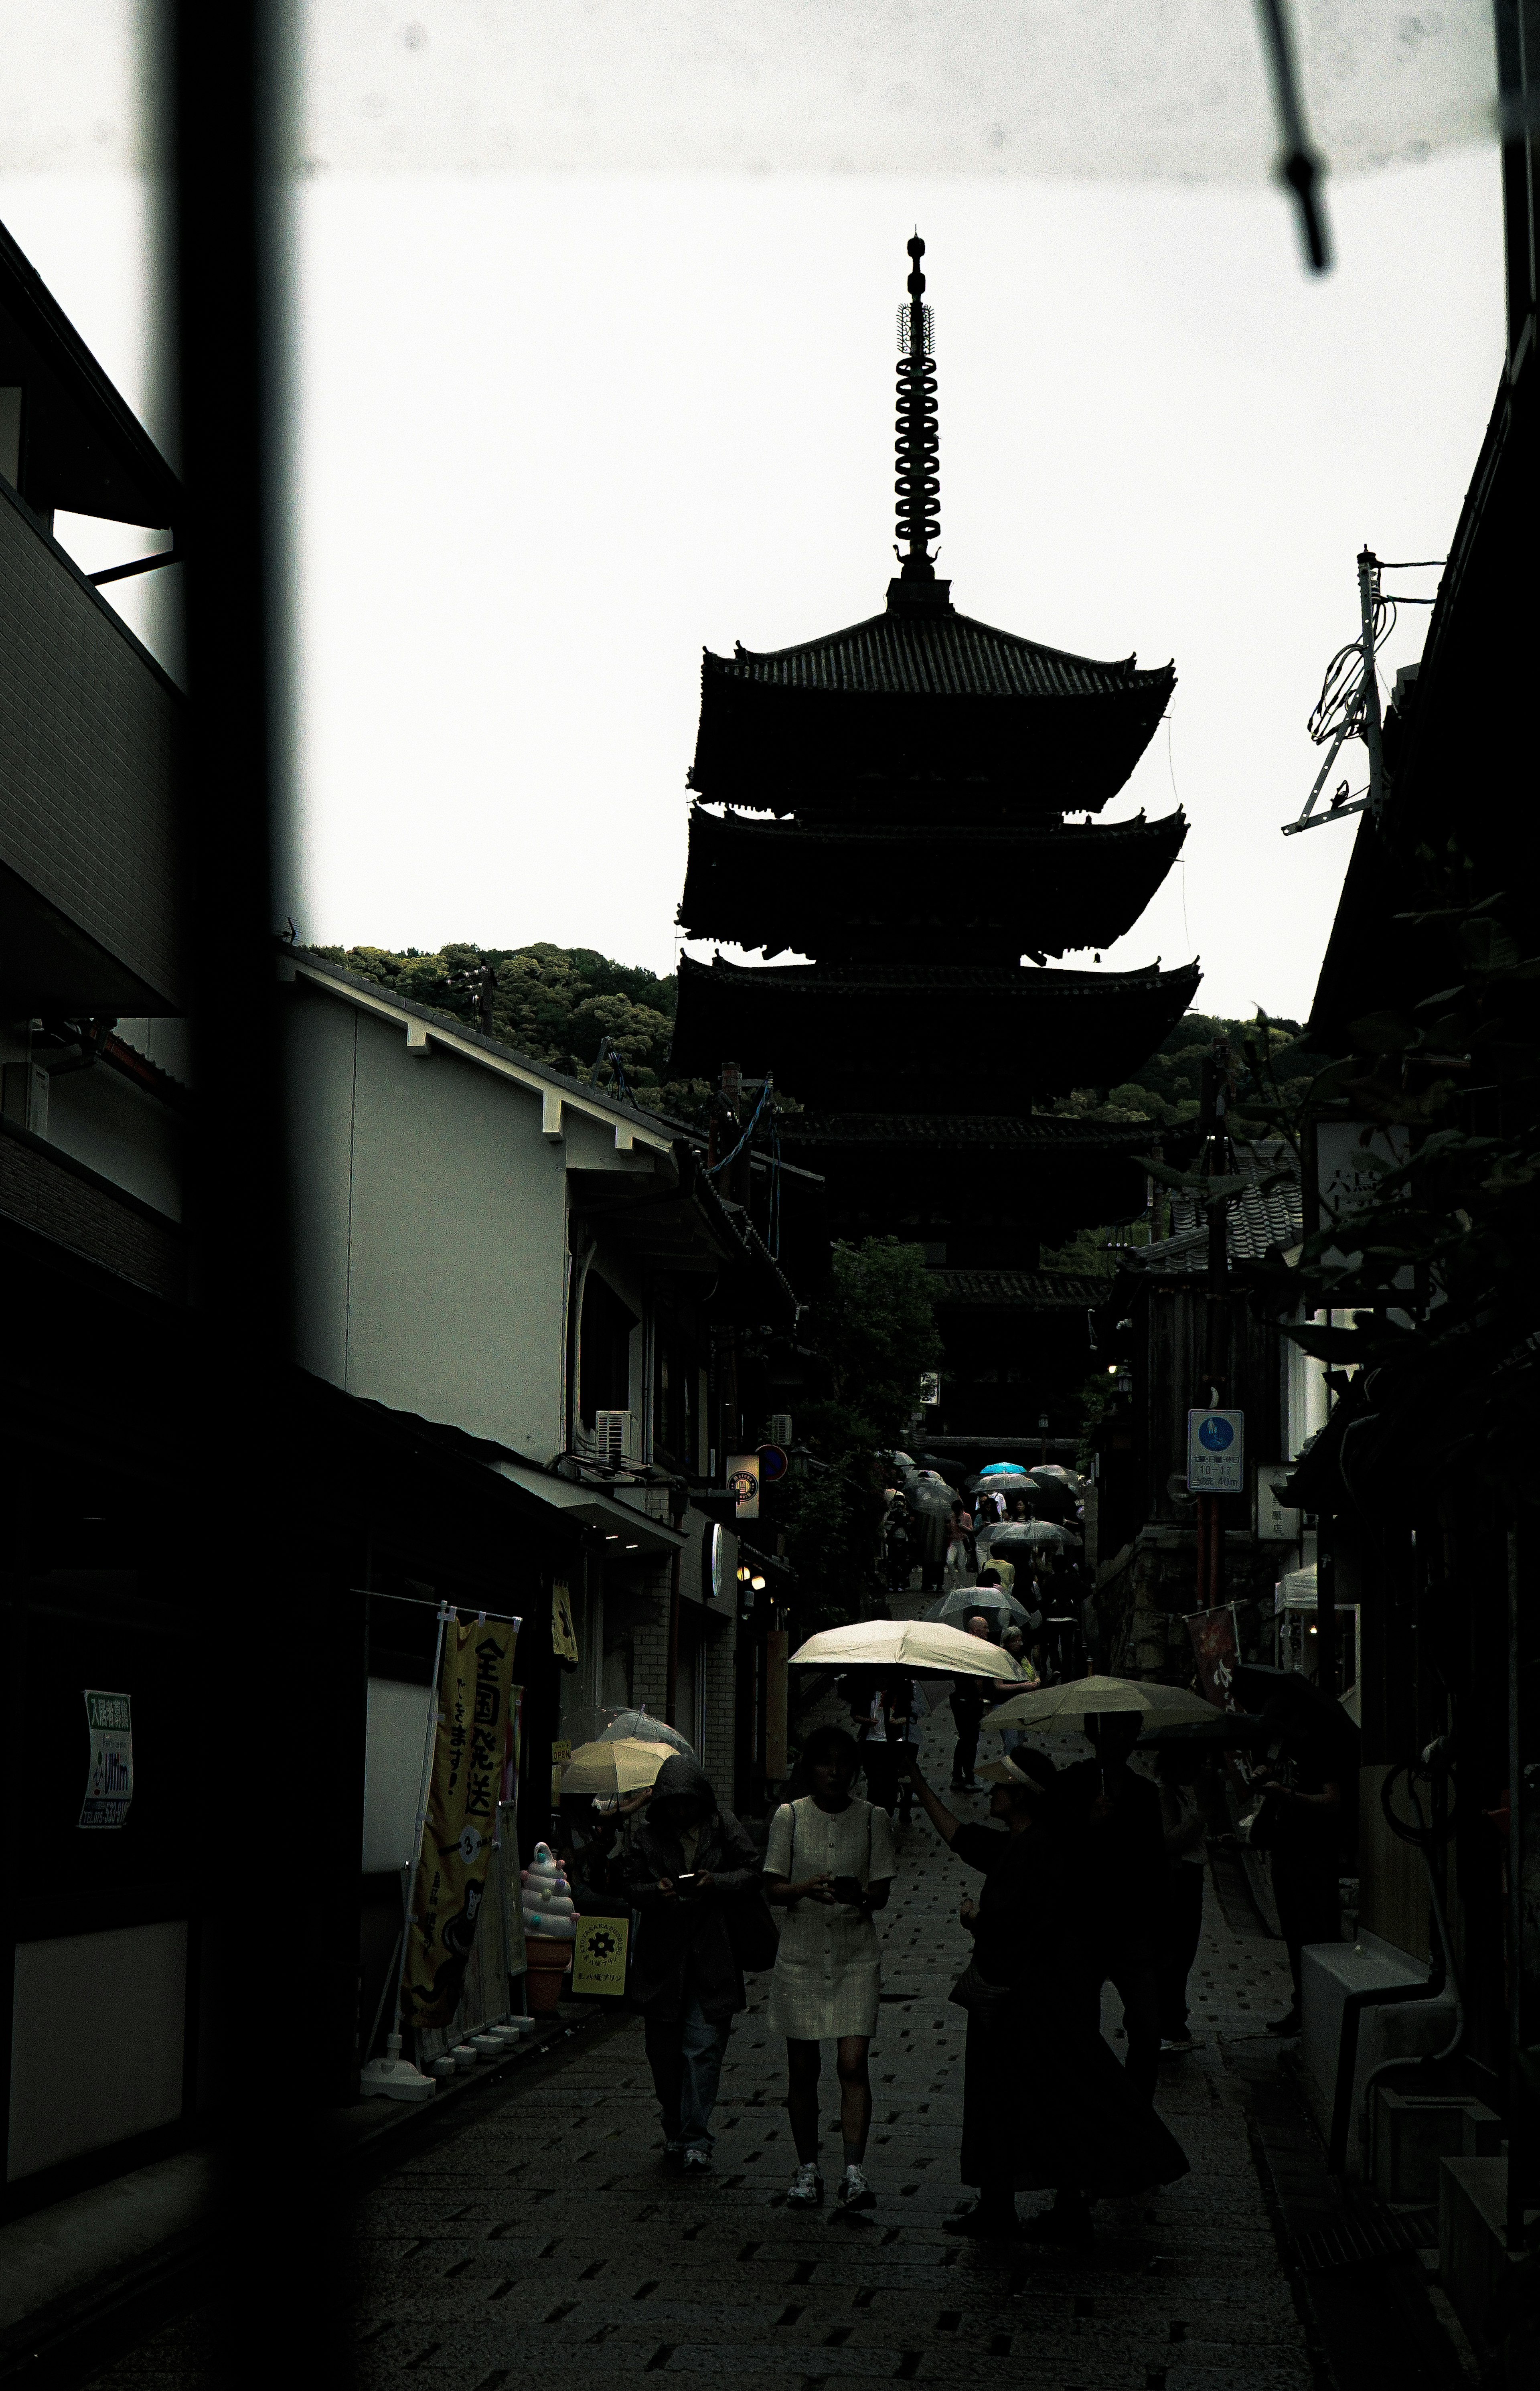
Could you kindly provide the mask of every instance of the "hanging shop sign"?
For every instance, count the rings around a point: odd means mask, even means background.
[[[563,1581],[555,1581],[552,1589],[551,1640],[553,1655],[556,1659],[573,1667],[577,1666],[579,1656],[569,1588]]]
[[[133,1796],[133,1741],[130,1695],[84,1688],[89,1744],[87,1785],[78,1827],[84,1829],[115,1829],[123,1827]]]
[[[759,1516],[760,1458],[757,1452],[730,1455],[727,1459],[727,1485],[735,1496],[735,1518],[739,1521],[757,1519]]]
[[[1244,1491],[1244,1416],[1239,1410],[1189,1410],[1187,1419],[1186,1488],[1189,1493],[1233,1493]]]
[[[1220,1709],[1236,1708],[1233,1688],[1239,1658],[1233,1607],[1225,1606],[1187,1616],[1186,1622],[1202,1686],[1207,1698]]]
[[[571,1991],[576,1997],[618,1997],[624,1996],[630,1922],[628,1919],[595,1916],[578,1919],[576,1929],[571,1972]]]
[[[511,1676],[517,1631],[513,1622],[456,1622],[444,1640],[430,1790],[414,1888],[403,2003],[405,2018],[413,2025],[446,2025],[454,2015],[465,1979],[493,1854],[512,1720]]]
[[[702,1589],[704,1600],[708,1603],[721,1600],[727,1592],[729,1582],[729,1563],[726,1546],[726,1532],[719,1523],[712,1521],[704,1530],[702,1554]]]
[[[1301,1532],[1301,1510],[1282,1499],[1281,1491],[1291,1477],[1297,1465],[1292,1463],[1259,1464],[1256,1470],[1255,1532],[1259,1542],[1297,1543]]]

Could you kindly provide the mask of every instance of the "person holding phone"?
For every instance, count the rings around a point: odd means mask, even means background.
[[[708,2175],[714,2143],[711,2121],[732,2018],[747,2005],[744,1978],[730,1928],[730,1905],[757,1884],[759,1868],[756,1848],[733,1814],[718,1803],[709,1780],[692,1757],[676,1752],[663,1763],[622,1870],[623,1890],[640,1917],[628,1983],[629,1997],[643,2015],[646,2049],[663,2120],[666,2158],[690,2177]]]
[[[895,1863],[891,1824],[886,1812],[851,1793],[861,1758],[853,1737],[830,1725],[814,1730],[804,1747],[799,1769],[811,1792],[779,1807],[771,1820],[764,1865],[766,1896],[787,1912],[771,1984],[767,2023],[787,2040],[790,2122],[798,2163],[787,2204],[805,2209],[822,2204],[824,2187],[820,2166],[819,2088],[822,2042],[836,2042],[844,2169],[836,2198],[841,2208],[861,2210],[876,2205],[863,2169],[872,2110],[868,2055],[879,2011],[880,1950],[872,1915],[886,1905]]]

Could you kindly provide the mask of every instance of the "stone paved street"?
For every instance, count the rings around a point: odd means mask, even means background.
[[[485,2391],[538,2380],[585,2384],[661,2372],[756,2391],[865,2378],[1114,2391],[1303,2391],[1314,2377],[1248,2140],[1243,2085],[1231,2061],[1255,2052],[1264,2022],[1287,1998],[1284,1955],[1246,1919],[1228,1924],[1210,1881],[1206,1934],[1194,1977],[1199,2052],[1163,2063],[1160,2107],[1193,2161],[1190,2178],[1147,2200],[1102,2206],[1096,2251],[1085,2259],[956,2244],[939,2228],[963,2197],[956,2172],[964,2016],[944,1997],[964,1955],[955,1904],[972,1880],[920,1820],[900,1835],[900,1872],[884,1926],[886,1995],[873,2061],[876,2113],[868,2169],[880,2196],[875,2214],[798,2216],[783,2204],[794,2158],[783,2106],[783,2054],[763,2025],[766,1979],[736,2028],[723,2081],[715,2179],[692,2186],[665,2173],[640,2023],[579,2045],[567,2065],[498,2099],[375,2183],[359,2200],[356,2325],[361,2382]],[[146,2391],[196,2372],[197,2320],[159,2335],[100,2379],[112,2391]],[[1052,2067],[1053,2051],[1023,2051],[1023,2065]]]

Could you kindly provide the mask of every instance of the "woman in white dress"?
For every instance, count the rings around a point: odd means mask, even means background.
[[[836,2041],[845,2168],[836,2199],[844,2208],[863,2209],[876,2205],[862,2168],[873,2107],[867,2058],[878,2014],[881,1958],[873,1913],[886,1906],[895,1865],[891,1825],[886,1811],[851,1796],[861,1755],[853,1737],[833,1725],[816,1729],[803,1749],[802,1768],[812,1793],[778,1808],[770,1823],[763,1879],[768,1898],[787,1910],[767,2009],[770,2030],[787,2038],[790,2120],[798,2165],[787,2204],[802,2208],[821,2205],[824,2190],[819,2165],[819,2088],[822,2041]]]

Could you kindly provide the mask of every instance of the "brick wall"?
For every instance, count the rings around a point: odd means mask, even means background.
[[[736,1625],[735,1605],[724,1618],[711,1611],[702,1618],[703,1636],[698,1663],[703,1678],[702,1708],[703,1736],[702,1763],[721,1798],[731,1803],[733,1787],[734,1732],[734,1691]]]
[[[28,1133],[0,1118],[0,1214],[154,1293],[176,1301],[184,1299],[186,1275],[183,1237],[176,1225],[160,1221],[81,1166],[55,1159]]]
[[[171,683],[10,497],[0,489],[0,859],[175,1009],[180,979],[175,921],[174,768],[183,702]]]

